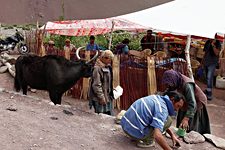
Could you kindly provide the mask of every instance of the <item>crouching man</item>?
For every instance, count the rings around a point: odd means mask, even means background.
[[[177,92],[171,91],[172,92],[167,92],[163,94],[165,96],[157,95],[152,95],[141,98],[135,101],[125,113],[121,120],[121,125],[125,133],[129,135],[133,139],[137,140],[137,147],[149,147],[153,146],[155,141],[165,150],[171,150],[171,148],[163,137],[162,132],[166,131],[171,137],[173,142],[173,146],[180,146],[180,142],[174,134],[169,128],[172,122],[171,116],[175,116],[175,111],[178,111],[182,107],[184,103],[183,96]]]

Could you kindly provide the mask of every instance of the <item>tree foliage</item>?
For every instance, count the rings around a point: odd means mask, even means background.
[[[122,42],[123,39],[128,38],[130,41],[129,45],[129,49],[135,50],[139,50],[141,49],[140,44],[140,39],[145,35],[142,33],[131,33],[123,31],[117,31],[112,34],[112,45],[111,49],[114,50],[116,45],[121,42]],[[71,43],[75,45],[76,47],[85,46],[86,46],[89,41],[89,36],[69,36],[51,35],[46,35],[44,41],[45,42],[47,43],[49,40],[53,40],[55,42],[55,46],[59,48],[59,49],[63,49],[63,47],[67,38],[71,40]],[[108,49],[109,40],[110,38],[110,34],[106,34],[104,35],[96,35],[95,38],[95,43],[97,43],[104,51],[104,49]]]

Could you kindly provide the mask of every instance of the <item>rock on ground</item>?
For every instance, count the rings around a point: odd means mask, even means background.
[[[205,141],[204,135],[203,137],[200,133],[193,131],[190,132],[185,135],[187,136],[184,136],[184,141],[189,144],[194,144],[206,142]]]
[[[215,144],[216,147],[223,149],[225,149],[225,140],[221,138],[211,134],[204,134],[205,138],[210,141],[214,144]]]

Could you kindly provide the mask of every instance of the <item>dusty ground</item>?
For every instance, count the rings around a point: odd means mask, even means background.
[[[209,116],[210,116],[211,126],[212,134],[217,135],[215,136],[222,137],[224,140],[225,138],[225,129],[224,131],[225,125],[225,118],[222,116],[225,116],[225,90],[219,89],[214,88],[213,93],[214,97],[212,101],[208,101],[208,107],[207,105]],[[203,90],[207,86],[197,81],[197,82]]]
[[[0,92],[0,121],[0,149],[5,150],[10,150],[14,149],[21,150],[94,150],[125,150],[129,149],[136,150],[140,149],[135,146],[135,142],[133,142],[127,137],[123,133],[120,126],[114,123],[114,118],[103,115],[97,115],[93,113],[93,110],[88,109],[88,102],[84,101],[76,100],[70,97],[63,97],[63,106],[53,106],[49,104],[50,101],[46,92],[42,91],[37,91],[37,93],[28,93],[29,96],[23,96],[13,91],[13,78],[8,73],[0,74],[0,87],[8,90],[4,92]],[[225,105],[224,90],[215,90],[215,99],[209,103],[208,108],[211,121],[211,125],[213,134],[223,138],[225,138],[225,117],[221,117],[225,115]],[[203,150],[208,149],[212,150],[217,148],[213,145],[207,142],[195,145],[193,144],[186,144],[182,142],[182,146],[180,149],[184,150],[193,149]],[[72,114],[64,114],[65,110],[72,112]],[[151,149],[160,149],[157,144],[156,147]],[[201,87],[205,87],[201,83]],[[168,138],[169,143],[171,144],[171,142]]]

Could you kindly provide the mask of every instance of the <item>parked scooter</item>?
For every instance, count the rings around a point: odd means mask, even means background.
[[[29,52],[28,48],[24,42],[24,38],[22,34],[17,30],[16,29],[16,33],[14,35],[7,37],[3,40],[4,39],[0,39],[0,53],[4,51],[13,50],[17,47],[18,50],[20,54],[24,54],[29,53]]]

